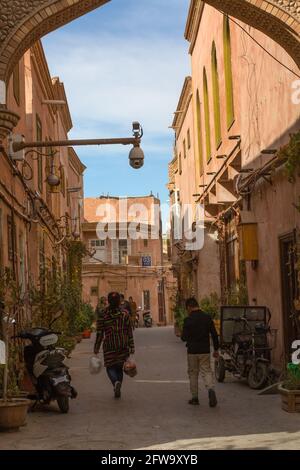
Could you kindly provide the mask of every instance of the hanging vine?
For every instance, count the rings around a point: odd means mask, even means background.
[[[79,314],[81,310],[82,306],[82,264],[83,258],[86,253],[86,248],[84,244],[80,241],[69,241],[67,244],[67,275],[66,296],[68,300],[67,305],[68,314],[70,331],[75,332],[76,318]]]
[[[290,182],[295,182],[297,176],[300,176],[300,130],[298,132],[290,135],[290,139],[289,143],[280,149],[277,155],[279,159],[285,161],[285,166],[288,178]]]
[[[5,400],[11,397],[16,396],[19,390],[19,386],[23,373],[23,368],[21,367],[23,347],[15,339],[11,341],[11,336],[14,335],[16,327],[22,327],[24,319],[23,316],[24,299],[20,285],[15,281],[12,271],[8,268],[0,271],[0,327],[0,339],[4,340],[6,352],[6,364],[0,367],[0,396]]]

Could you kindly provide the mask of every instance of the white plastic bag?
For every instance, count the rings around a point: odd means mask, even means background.
[[[90,358],[89,365],[89,369],[91,374],[94,375],[98,374],[101,372],[102,368],[102,364],[101,359],[97,356],[93,356]]]

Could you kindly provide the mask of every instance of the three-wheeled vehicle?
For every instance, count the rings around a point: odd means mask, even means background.
[[[231,373],[236,377],[240,379],[247,379],[249,386],[253,389],[261,389],[274,382],[274,370],[271,365],[271,337],[274,333],[270,328],[270,323],[271,315],[269,311],[266,307],[238,306],[221,306],[220,345],[220,358],[216,360],[215,369],[216,378],[218,382],[223,382],[227,371]]]

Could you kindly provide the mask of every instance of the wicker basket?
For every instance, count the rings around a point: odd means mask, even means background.
[[[283,387],[279,385],[278,389],[280,393],[282,402],[282,409],[287,412],[292,413],[300,412],[300,390],[288,390]]]

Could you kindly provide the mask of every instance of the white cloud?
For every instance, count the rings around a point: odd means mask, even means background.
[[[96,39],[94,35],[76,36],[65,36],[58,49],[54,50],[51,43],[47,48],[49,61],[52,71],[59,75],[65,84],[70,106],[75,123],[94,121],[111,123],[121,129],[127,129],[133,120],[140,120],[147,132],[154,133],[163,131],[167,132],[168,125],[170,125],[185,74],[188,70],[188,58],[184,42],[180,45],[175,45],[166,38],[158,40],[152,38],[144,39],[136,43],[130,39],[122,39],[107,35],[101,35]],[[81,132],[79,128],[75,129],[76,135]],[[89,131],[85,128],[85,134]]]
[[[80,156],[89,167],[86,173],[86,190],[90,195],[99,193],[97,180],[101,179],[101,190],[126,193],[136,192],[143,193],[147,188],[166,195],[167,163],[172,157],[173,131],[168,128],[172,121],[185,76],[191,73],[187,45],[183,37],[184,26],[189,0],[113,0],[104,7],[47,36],[43,41],[51,74],[59,77],[64,82],[74,125],[70,137],[83,138],[130,136],[132,121],[139,120],[144,128],[143,148],[146,156],[145,168],[138,173],[132,172],[127,163],[129,148],[120,147],[90,148],[81,147],[77,149]],[[114,172],[116,160],[122,169],[119,175]]]

